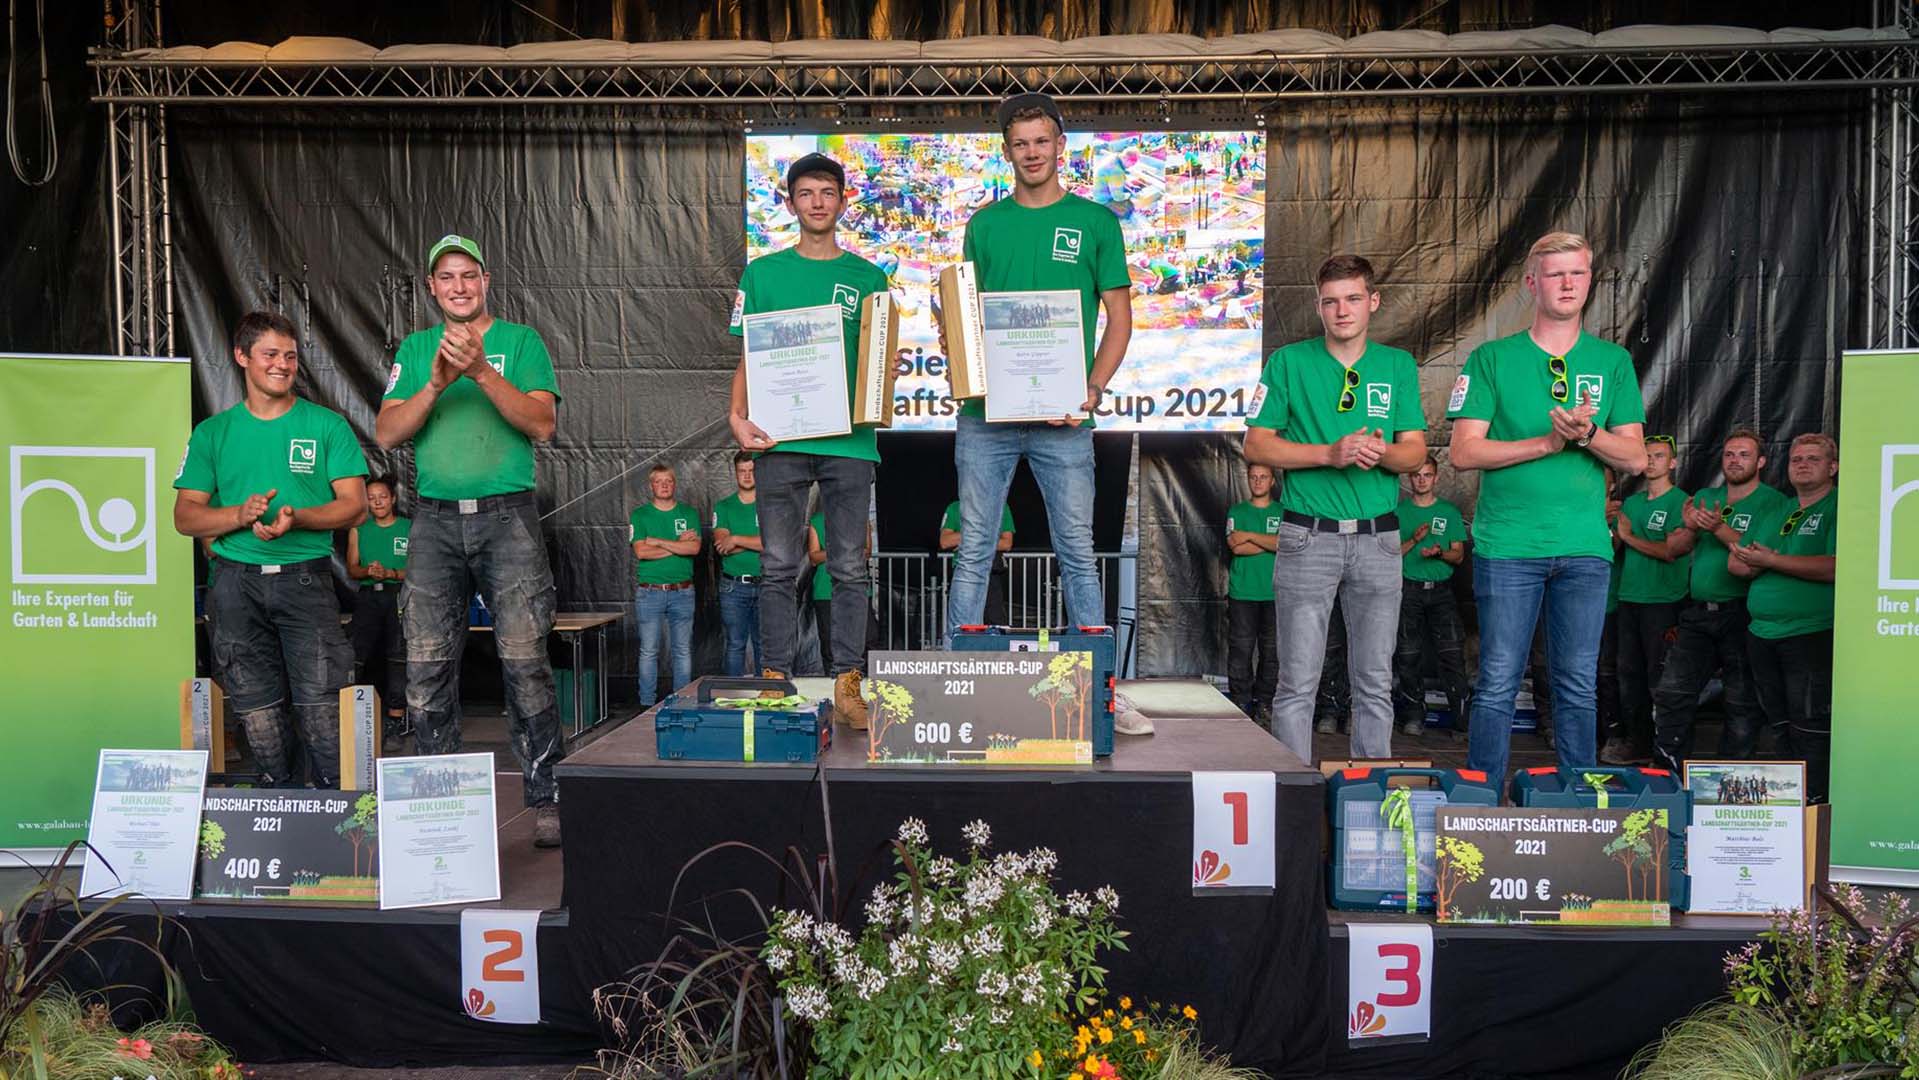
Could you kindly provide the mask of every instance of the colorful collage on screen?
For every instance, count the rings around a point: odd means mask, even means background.
[[[1132,284],[1134,332],[1124,364],[1109,388],[1099,425],[1112,430],[1242,430],[1260,368],[1264,227],[1264,132],[1255,131],[1069,133],[1062,179],[1069,190],[1108,206],[1121,220]],[[798,239],[797,223],[780,195],[784,169],[795,159],[817,149],[848,168],[849,200],[840,241],[886,270],[904,314],[894,430],[950,429],[956,411],[939,368],[931,299],[937,272],[960,259],[964,223],[975,210],[1010,193],[1013,178],[996,132],[916,134],[749,135],[746,144],[746,228],[749,259],[792,245]]]

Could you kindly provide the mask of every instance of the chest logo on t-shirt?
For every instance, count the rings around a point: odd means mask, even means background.
[[[1748,513],[1735,513],[1730,520],[1730,526],[1737,531],[1742,533],[1750,527],[1751,523],[1751,515]]]
[[[1390,417],[1392,387],[1390,383],[1366,383],[1365,390],[1368,417],[1382,419]]]
[[[1448,518],[1442,516],[1433,518],[1431,521],[1430,533],[1434,535],[1438,535],[1446,533],[1448,529]]]
[[[674,522],[675,536],[690,530],[688,519],[682,518],[675,518]]]
[[[1576,406],[1582,399],[1590,405],[1599,406],[1603,400],[1604,377],[1596,374],[1576,374],[1569,406]]]
[[[850,285],[836,282],[833,287],[832,302],[838,305],[842,310],[845,318],[857,318],[860,300],[857,289]]]
[[[393,553],[397,555],[408,555],[409,538],[405,536],[394,537],[392,544]]]
[[[1269,534],[1278,533],[1283,519],[1278,516],[1270,516],[1266,518],[1265,527],[1265,532]]]
[[[1818,531],[1823,519],[1823,514],[1814,514],[1807,517],[1797,530],[1798,535],[1807,536],[1815,535]]]
[[[289,471],[297,474],[308,475],[315,473],[317,459],[317,440],[308,438],[292,438],[289,443],[288,465]]]
[[[506,358],[504,354],[489,354],[485,356],[485,361],[500,375],[504,377],[504,371],[506,364]]]
[[[1060,226],[1055,229],[1052,247],[1052,258],[1056,261],[1077,264],[1082,247],[1082,231],[1075,227]]]
[[[1648,529],[1661,529],[1665,528],[1668,516],[1668,512],[1662,509],[1652,511],[1648,518]]]

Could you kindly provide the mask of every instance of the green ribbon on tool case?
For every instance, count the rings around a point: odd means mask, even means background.
[[[1416,832],[1410,802],[1410,789],[1396,788],[1388,792],[1381,805],[1381,816],[1387,828],[1399,830],[1405,862],[1405,907],[1408,912],[1417,911],[1417,885]]]
[[[1583,780],[1596,791],[1596,808],[1601,809],[1609,809],[1609,797],[1608,784],[1612,778],[1609,774],[1599,773],[1583,773]]]

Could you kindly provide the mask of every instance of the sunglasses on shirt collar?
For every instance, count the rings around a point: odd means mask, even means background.
[[[1347,368],[1345,372],[1344,386],[1338,402],[1337,411],[1342,413],[1350,411],[1355,408],[1357,400],[1355,392],[1360,382],[1360,377],[1355,368]]]
[[[1554,400],[1563,403],[1569,401],[1569,388],[1565,356],[1548,356],[1548,372],[1554,377],[1549,391]]]

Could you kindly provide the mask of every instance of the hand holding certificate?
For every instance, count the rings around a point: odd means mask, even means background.
[[[744,316],[747,416],[775,442],[841,435],[852,431],[845,340],[840,306],[828,305]]]
[[[981,293],[986,365],[986,421],[991,422],[1018,422],[1076,420],[1085,418],[1088,388],[1084,332],[1079,294],[1071,291]]]

